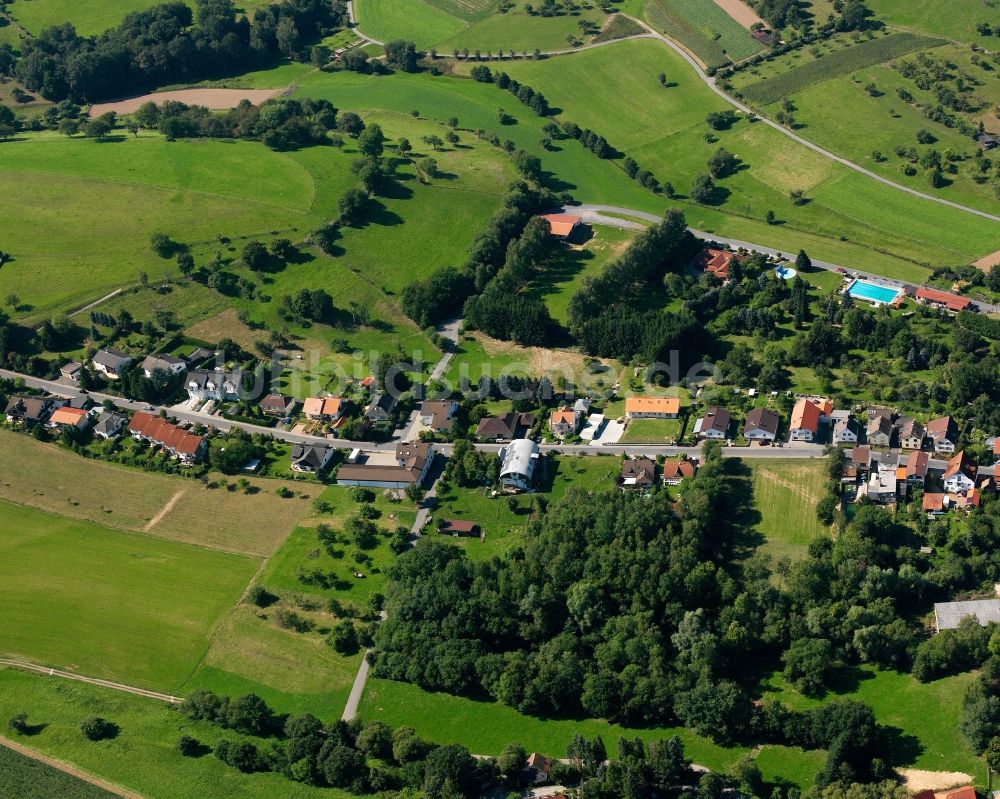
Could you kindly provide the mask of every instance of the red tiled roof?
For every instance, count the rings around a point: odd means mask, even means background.
[[[689,478],[693,476],[696,471],[692,462],[687,460],[668,460],[663,463],[663,479]]]
[[[194,435],[159,417],[143,412],[135,412],[129,425],[129,430],[153,441],[172,451],[182,455],[196,455],[204,439],[200,436]]]
[[[65,407],[60,407],[53,412],[49,421],[54,424],[74,426],[78,426],[82,418],[86,416],[87,412],[81,409]]]
[[[478,530],[478,525],[474,522],[465,520],[445,519],[440,529],[444,532],[450,532],[465,533],[469,534],[474,533]]]
[[[823,408],[814,400],[807,398],[802,398],[796,404],[793,409],[791,420],[790,429],[805,429],[810,431],[815,434],[818,430],[821,416],[823,412]],[[829,404],[829,401],[823,400],[824,406]]]
[[[925,493],[923,496],[922,507],[925,512],[930,511],[942,511],[944,507],[945,494],[941,493]]]
[[[672,415],[678,415],[680,408],[680,400],[676,397],[630,397],[625,399],[625,410],[627,414],[658,413]]]
[[[965,786],[945,793],[942,799],[977,799],[975,789],[971,786]]]
[[[739,260],[739,256],[734,253],[710,248],[706,248],[698,255],[696,260],[698,264],[703,270],[708,272],[721,280],[727,280],[729,276],[729,271],[731,264],[735,261]]]
[[[916,294],[917,298],[931,303],[940,304],[953,311],[958,311],[966,309],[971,303],[969,299],[964,297],[935,289],[923,287],[917,287]]]
[[[582,220],[580,216],[568,214],[547,214],[540,217],[548,223],[551,234],[555,236],[566,237],[570,235],[574,229]]]
[[[908,457],[906,468],[906,477],[925,477],[927,472],[929,459],[929,453],[920,451],[914,451]]]

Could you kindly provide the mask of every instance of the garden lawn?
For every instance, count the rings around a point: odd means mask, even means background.
[[[0,509],[4,522],[0,529],[5,578],[0,586],[0,599],[6,609],[0,645],[5,655],[162,691],[175,691],[201,660],[215,625],[248,584],[259,562],[253,559],[112,529],[2,502]]]
[[[704,230],[702,220],[712,225],[708,230],[752,241],[798,240],[815,256],[837,262],[836,243],[845,240],[896,257],[873,272],[918,280],[926,276],[926,264],[960,261],[994,250],[1000,237],[1000,225],[914,197],[874,181],[796,143],[769,127],[740,120],[728,131],[716,132],[718,142],[706,143],[705,114],[728,106],[710,92],[673,51],[656,41],[636,39],[557,59],[510,63],[504,67],[514,78],[544,92],[550,103],[562,109],[565,118],[602,133],[610,143],[683,193],[711,155],[721,145],[741,158],[742,166],[734,175],[718,181],[715,202],[732,216],[711,218],[716,210],[685,206],[689,224]],[[753,229],[743,217],[761,220],[772,209],[783,224]],[[802,190],[810,202],[796,207],[788,197],[792,190]],[[663,88],[655,77],[662,71],[674,86]],[[818,235],[808,241],[806,230]],[[823,246],[812,245],[822,237]]]
[[[820,459],[777,460],[769,459],[749,459],[745,462],[753,469],[753,492],[755,509],[761,515],[755,529],[766,538],[762,548],[771,555],[773,561],[786,556],[794,561],[805,556],[809,544],[816,536],[828,534],[828,530],[816,519],[815,505],[825,492],[826,462]]]
[[[730,16],[713,0],[648,0],[645,5],[645,18],[655,27],[680,42],[689,49],[707,66],[720,67],[734,61],[740,61],[761,51],[765,47],[752,37],[749,31]]]
[[[0,668],[0,714],[5,719],[21,712],[29,712],[29,723],[45,725],[41,732],[19,742],[154,799],[274,799],[275,795],[290,799],[348,799],[352,795],[336,789],[312,787],[288,780],[278,773],[243,774],[209,755],[195,758],[180,755],[176,747],[180,735],[190,735],[210,749],[221,739],[236,740],[244,737],[207,722],[190,720],[164,703],[103,688]],[[91,715],[103,716],[119,726],[120,732],[114,739],[93,743],[84,738],[79,731],[80,721]],[[332,722],[335,717],[324,717],[323,721]]]
[[[849,699],[864,702],[871,706],[879,723],[895,729],[890,739],[895,741],[897,755],[893,766],[942,771],[961,771],[974,775],[978,784],[985,784],[985,771],[981,759],[975,757],[969,749],[959,729],[963,696],[976,675],[969,673],[950,677],[923,684],[910,675],[866,666],[844,670],[835,679],[835,689],[822,700]],[[804,697],[787,684],[780,675],[775,675],[764,686],[764,698],[776,698],[796,710],[817,706],[821,701]]]
[[[653,444],[674,443],[680,438],[684,429],[685,418],[671,419],[652,419],[640,418],[629,421],[625,433],[619,441],[623,444],[636,444],[640,443]]]
[[[724,769],[736,762],[746,750],[723,748],[683,728],[626,728],[601,720],[545,720],[521,714],[514,709],[499,703],[474,700],[442,693],[427,692],[411,684],[370,678],[358,713],[363,719],[377,718],[394,727],[404,725],[411,726],[421,735],[437,743],[462,743],[474,753],[495,756],[510,742],[519,742],[529,751],[536,751],[552,757],[565,757],[566,748],[574,734],[579,733],[589,738],[601,735],[611,757],[617,757],[617,739],[622,736],[652,741],[679,735],[685,743],[686,754],[695,762],[713,769]]]
[[[62,799],[115,799],[116,795],[111,793],[60,770],[19,753],[0,744],[0,790],[4,795],[21,799],[51,799],[55,797]]]
[[[0,429],[0,500],[36,507],[54,513],[128,531],[146,531],[153,536],[249,555],[266,556],[276,549],[308,508],[305,503],[320,492],[319,486],[302,483],[295,484],[296,496],[288,499],[275,495],[279,481],[248,478],[260,491],[249,495],[223,489],[208,489],[198,480],[150,473],[103,461],[86,459],[56,445],[38,442],[28,436]],[[152,520],[162,513],[160,520],[150,527]],[[163,513],[175,496],[177,500]]]

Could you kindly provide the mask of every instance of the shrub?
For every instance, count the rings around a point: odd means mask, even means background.
[[[80,726],[80,730],[85,737],[92,741],[97,741],[113,737],[117,732],[117,726],[113,723],[99,716],[90,716],[83,721]]]
[[[186,757],[192,757],[197,756],[201,749],[201,745],[199,741],[193,737],[188,735],[182,735],[177,742],[177,749],[180,754]]]

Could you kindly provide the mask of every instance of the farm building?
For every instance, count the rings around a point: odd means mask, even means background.
[[[935,603],[934,607],[936,631],[957,628],[963,619],[971,616],[976,618],[980,625],[985,626],[990,623],[1000,623],[1000,599],[992,599],[990,600],[978,600],[941,603]]]
[[[548,225],[550,233],[553,237],[562,240],[569,239],[577,230],[582,223],[582,217],[570,214],[554,213],[543,215],[541,217]]]
[[[406,488],[411,485],[421,485],[429,470],[434,458],[434,450],[430,444],[422,442],[397,443],[394,453],[370,452],[341,466],[337,474],[337,484],[377,488]]]
[[[512,493],[527,491],[532,487],[534,475],[540,456],[536,442],[527,439],[516,439],[500,450],[499,457],[501,461],[500,481],[504,490]]]

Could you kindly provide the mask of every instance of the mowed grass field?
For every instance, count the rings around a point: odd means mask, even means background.
[[[740,120],[730,130],[717,133],[718,142],[705,142],[707,112],[729,107],[692,74],[680,57],[660,42],[637,39],[557,59],[506,64],[511,76],[544,92],[549,101],[577,124],[598,130],[614,145],[684,193],[712,153],[721,145],[737,155],[744,164],[738,173],[718,181],[720,209],[735,216],[717,220],[712,232],[763,236],[760,241],[774,240],[770,233],[751,232],[736,215],[759,219],[772,209],[783,224],[770,227],[800,241],[814,256],[820,251],[805,240],[807,231],[831,240],[845,241],[897,257],[873,270],[889,276],[919,280],[927,275],[921,264],[964,262],[996,249],[1000,239],[1000,225],[917,198],[878,183],[796,143],[769,127]],[[803,190],[810,202],[796,207],[788,196],[792,190]],[[661,71],[676,85],[665,89],[655,78]],[[688,215],[693,226],[706,215],[699,208]],[[858,266],[865,256],[859,252],[857,259],[834,261]]]
[[[85,459],[53,444],[40,443],[27,436],[0,429],[0,500],[35,507],[46,511],[123,530],[149,533],[147,537],[156,537],[254,556],[268,556],[278,547],[298,521],[309,509],[308,501],[319,493],[321,486],[302,481],[294,484],[297,497],[282,499],[274,493],[280,482],[250,478],[261,490],[251,495],[219,489],[207,489],[200,481],[143,472],[115,464]],[[149,526],[160,513],[159,521]]]
[[[7,655],[153,689],[176,690],[192,672],[204,654],[211,631],[248,584],[259,564],[255,559],[116,530],[7,503],[0,503],[0,549],[3,553],[4,573],[0,594],[6,613],[0,629],[0,648]]]
[[[763,50],[764,46],[752,37],[748,31],[731,17],[713,0],[646,0],[644,11],[645,19],[660,31],[679,41],[690,50],[707,66],[717,67],[747,58]]]
[[[805,556],[809,543],[816,537],[830,532],[816,518],[815,505],[825,493],[826,463],[820,459],[769,459],[748,459],[743,461],[752,468],[754,506],[760,517],[755,529],[765,538],[763,549],[770,554],[773,562],[785,556],[794,561]]]
[[[55,797],[62,799],[115,799],[115,795],[96,786],[6,747],[0,744],[0,791],[2,795],[22,799],[51,799]]]
[[[127,13],[147,9],[158,4],[161,0],[102,0],[98,2],[91,0],[16,0],[8,5],[8,13],[33,35],[40,33],[44,28],[68,22],[72,23],[81,35],[94,35],[116,26]],[[271,0],[237,0],[236,7],[250,15],[255,8],[266,5]],[[184,0],[194,8],[194,0]]]
[[[1000,23],[1000,8],[981,0],[908,0],[902,3],[895,0],[872,0],[867,4],[877,17],[892,25],[907,28],[912,28],[932,35],[941,36],[968,43],[972,43],[994,49],[986,38],[982,37],[975,29],[977,24],[984,22],[994,25]]]
[[[46,726],[37,734],[20,742],[150,798],[161,799],[271,799],[277,796],[289,799],[348,799],[352,795],[337,789],[313,787],[288,780],[282,774],[269,772],[246,774],[227,766],[213,756],[185,757],[177,753],[176,742],[182,734],[191,735],[211,749],[220,739],[237,740],[243,737],[210,723],[190,720],[164,703],[93,686],[0,668],[0,713],[5,719],[21,712],[29,712],[29,722]],[[121,727],[117,737],[97,743],[88,741],[79,732],[80,721],[91,715],[101,715]],[[322,720],[333,721],[328,715]]]

